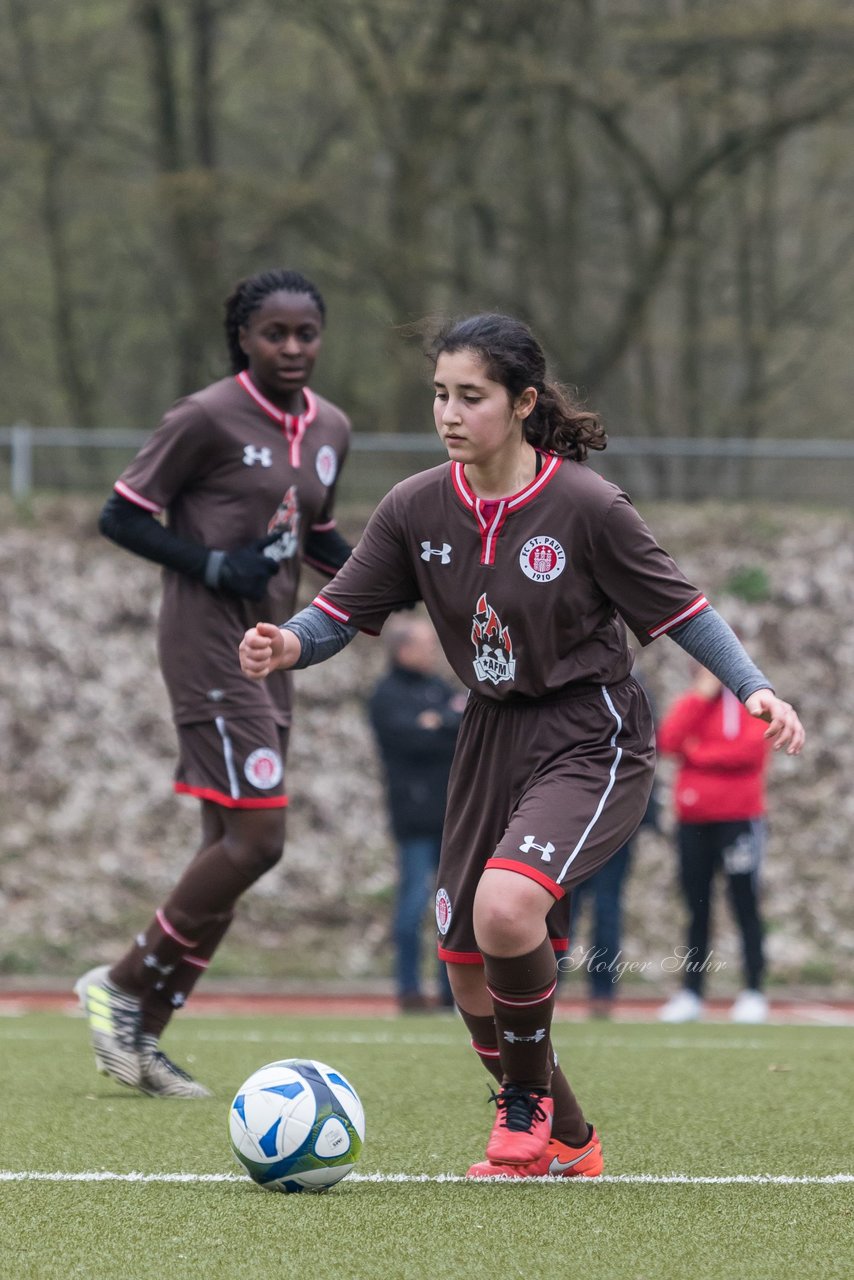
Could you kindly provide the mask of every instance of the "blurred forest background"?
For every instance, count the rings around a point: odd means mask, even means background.
[[[0,0],[0,428],[150,431],[173,399],[227,373],[221,304],[237,278],[282,263],[315,278],[329,305],[329,331],[314,385],[350,413],[358,436],[430,433],[428,374],[417,335],[429,319],[491,308],[525,317],[545,343],[555,373],[603,412],[612,440],[601,467],[637,497],[765,496],[767,506],[687,503],[644,514],[801,710],[812,740],[802,760],[776,762],[767,908],[775,980],[851,986],[854,661],[850,509],[854,375],[854,5],[844,0],[220,0]],[[97,509],[132,449],[121,454],[79,448],[74,482],[91,493],[57,499],[58,481],[25,505],[0,497],[0,768],[4,774],[0,974],[74,973],[115,953],[176,875],[195,839],[196,812],[170,793],[175,741],[153,651],[158,572],[108,545],[94,531]],[[225,975],[315,976],[386,974],[394,859],[362,704],[381,655],[360,637],[338,664],[303,676],[289,785],[294,798],[286,863],[254,890],[217,965]],[[628,953],[660,957],[680,920],[669,831],[645,844],[629,893]],[[388,462],[354,453],[342,481],[343,526],[352,538],[386,486]],[[700,457],[704,484],[678,483],[684,441],[705,447],[736,441],[779,456],[731,461],[726,472]],[[679,651],[664,640],[643,656],[661,710],[690,675]],[[833,448],[818,470],[780,448],[816,440]],[[342,875],[320,877],[318,848],[339,853]],[[426,461],[393,445],[404,474]],[[787,495],[825,508],[791,510]]]
[[[1,0],[0,13],[0,341],[4,354],[0,423],[151,428],[172,399],[226,372],[221,303],[236,278],[275,263],[296,266],[318,280],[330,306],[330,337],[316,384],[369,431],[427,431],[420,344],[402,341],[404,327],[428,317],[495,307],[531,320],[562,379],[578,385],[620,436],[850,436],[854,278],[854,114],[854,9],[848,0],[314,0]]]

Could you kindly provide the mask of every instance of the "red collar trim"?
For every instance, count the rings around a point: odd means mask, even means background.
[[[505,504],[508,511],[516,510],[530,502],[554,476],[564,460],[561,456],[543,453],[544,465],[531,483],[515,495],[497,500],[501,504]],[[459,498],[480,519],[480,505],[482,501],[473,491],[466,480],[464,470],[464,464],[457,462],[451,462],[452,482]]]
[[[304,413],[299,415],[288,414],[281,410],[262,394],[251,379],[248,370],[244,370],[235,376],[237,381],[267,415],[275,421],[290,435],[297,428],[297,424],[302,423],[304,427],[310,425],[317,418],[318,406],[317,399],[308,387],[301,389],[306,407]]]
[[[300,467],[300,444],[307,428],[317,418],[318,406],[317,399],[307,386],[301,390],[306,405],[305,412],[297,416],[288,414],[281,410],[265,397],[254,384],[247,369],[236,375],[236,380],[266,414],[280,426],[289,444],[289,463],[295,468]]]
[[[485,500],[478,497],[466,481],[463,463],[451,462],[451,477],[456,492],[461,501],[475,517],[480,530],[482,550],[481,563],[487,565],[494,564],[497,541],[509,514],[532,501],[550,480],[564,461],[560,456],[542,454],[546,460],[540,471],[531,483],[518,493],[510,497],[497,500]],[[490,518],[486,516],[485,507],[489,502]]]

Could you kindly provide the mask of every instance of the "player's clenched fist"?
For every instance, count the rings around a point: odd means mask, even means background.
[[[247,631],[239,646],[239,656],[241,668],[244,674],[253,679],[262,679],[275,670],[290,668],[298,661],[301,651],[301,645],[299,639],[293,632],[284,630],[270,623],[260,622],[255,626]]]

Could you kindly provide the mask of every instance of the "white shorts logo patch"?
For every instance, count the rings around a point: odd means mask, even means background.
[[[560,576],[566,565],[566,555],[561,545],[555,539],[545,536],[529,539],[521,549],[519,560],[520,566],[527,577],[536,582],[549,582]]]
[[[246,760],[244,768],[245,777],[252,786],[261,790],[267,790],[276,786],[281,780],[283,772],[281,758],[278,752],[269,748],[259,748],[252,752]]]
[[[444,888],[440,888],[437,892],[436,897],[436,920],[439,933],[443,936],[447,934],[452,918],[452,907],[450,898],[447,892]]]
[[[338,467],[337,456],[333,448],[328,445],[323,445],[318,451],[316,458],[316,472],[323,485],[329,487],[335,480]]]

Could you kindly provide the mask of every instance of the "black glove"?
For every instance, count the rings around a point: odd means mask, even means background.
[[[280,531],[238,549],[226,552],[216,550],[209,552],[205,568],[205,582],[207,586],[255,601],[261,601],[266,593],[270,577],[279,571],[279,562],[264,554],[264,550],[281,536]]]

